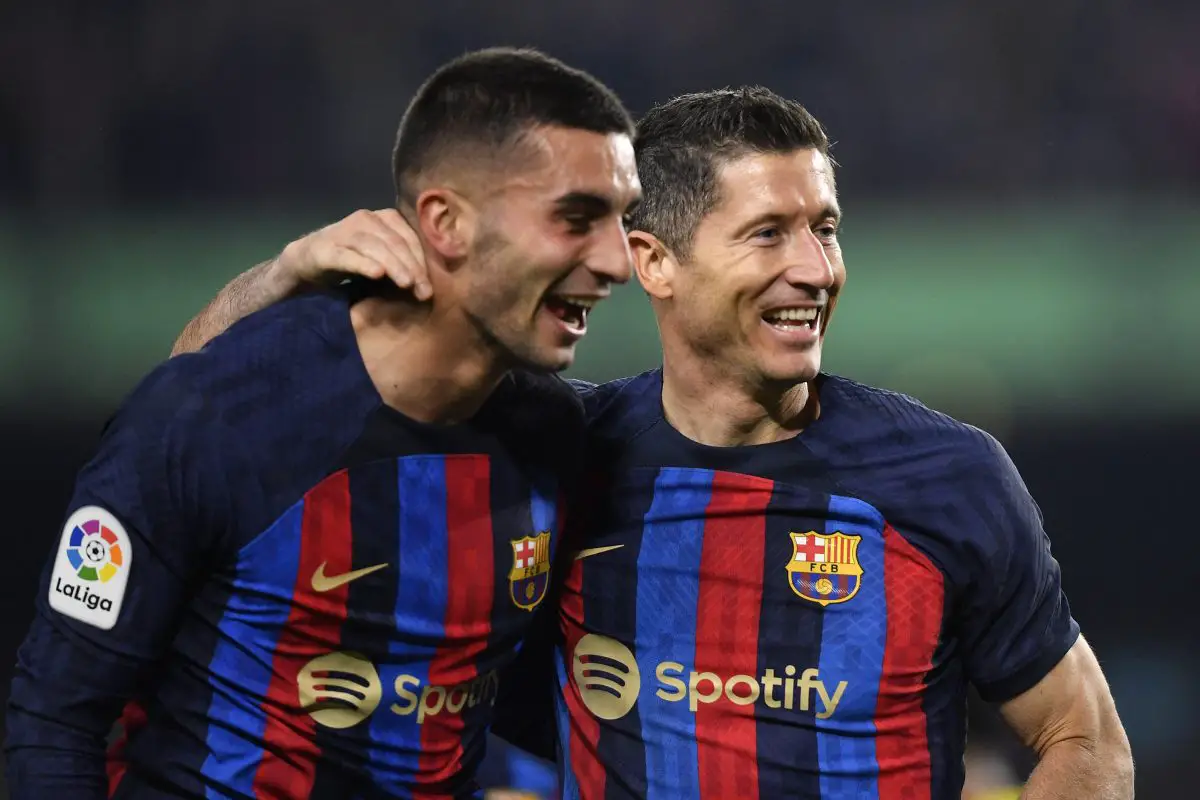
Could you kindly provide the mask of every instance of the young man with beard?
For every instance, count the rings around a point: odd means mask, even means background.
[[[9,790],[16,800],[182,797],[299,798],[471,797],[501,671],[513,658],[548,588],[551,559],[560,545],[562,501],[582,460],[583,410],[575,394],[548,373],[570,365],[590,307],[631,274],[623,217],[640,194],[631,142],[632,122],[617,98],[595,78],[533,51],[493,50],[468,54],[439,69],[418,91],[400,125],[393,161],[399,211],[359,215],[338,256],[347,263],[419,245],[428,265],[424,303],[384,282],[335,287],[280,303],[246,320],[201,352],[172,359],[147,376],[107,427],[97,455],[80,474],[59,545],[48,565],[33,627],[21,649],[7,716]],[[104,739],[124,707],[125,740],[106,765]]]

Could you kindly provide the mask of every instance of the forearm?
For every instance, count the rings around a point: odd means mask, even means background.
[[[1134,775],[1132,759],[1127,742],[1123,740],[1106,746],[1072,739],[1049,746],[1042,755],[1021,796],[1022,800],[1077,800],[1082,797],[1091,800],[1131,800],[1134,796]]]
[[[286,298],[298,291],[300,287],[296,280],[288,277],[277,268],[277,259],[264,262],[239,275],[229,282],[203,310],[187,324],[175,343],[171,353],[172,356],[199,350],[209,341],[246,316]]]

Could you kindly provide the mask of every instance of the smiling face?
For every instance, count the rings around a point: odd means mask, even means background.
[[[722,163],[717,170],[718,201],[697,225],[688,256],[681,260],[667,253],[660,268],[642,278],[654,300],[664,341],[678,343],[682,357],[700,359],[719,372],[752,386],[792,385],[812,380],[820,370],[823,336],[832,304],[846,277],[837,235],[840,217],[832,164],[818,149],[804,148],[782,153],[750,153]]]
[[[478,224],[466,264],[456,277],[456,294],[464,311],[487,339],[505,351],[513,361],[540,370],[561,370],[572,364],[576,344],[585,336],[588,310],[609,294],[612,283],[625,283],[631,275],[631,261],[623,218],[641,194],[631,140],[626,136],[547,126],[530,132],[528,144],[540,152],[531,165],[510,175],[479,204]]]

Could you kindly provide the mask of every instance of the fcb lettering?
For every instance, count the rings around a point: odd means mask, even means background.
[[[549,583],[549,576],[551,561],[551,531],[545,530],[536,535],[511,541],[513,553],[513,566],[509,574],[510,594],[513,603],[519,608],[530,611],[537,607],[545,596]]]
[[[823,606],[846,602],[857,594],[863,580],[863,570],[858,557],[858,549],[863,537],[836,532],[826,536],[811,530],[806,533],[791,532],[793,554],[786,568],[792,590],[799,596]]]

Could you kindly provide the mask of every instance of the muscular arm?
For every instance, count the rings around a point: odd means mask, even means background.
[[[331,282],[351,274],[374,279],[388,278],[399,287],[412,290],[418,300],[427,300],[432,294],[420,240],[397,210],[386,209],[379,211],[360,210],[340,221],[305,236],[287,245],[279,256],[247,270],[230,281],[206,307],[187,324],[175,343],[171,355],[193,352],[243,318],[302,291],[307,287]]]
[[[1134,796],[1133,764],[1130,746],[1102,671],[1090,647],[1081,637],[1062,660],[1034,687],[1001,705],[1001,714],[1027,745],[1037,753],[1039,761],[1022,795],[1022,800],[1131,800]]]
[[[986,437],[983,448],[967,452],[956,468],[969,503],[966,519],[976,523],[967,548],[970,580],[965,587],[961,619],[967,672],[983,699],[998,704],[1009,724],[1038,755],[1040,761],[1022,797],[1027,800],[1127,800],[1133,797],[1133,772],[1129,746],[1104,677],[1092,651],[1080,635],[1061,585],[1061,573],[1043,526],[1041,514],[1011,460],[996,440]]]

